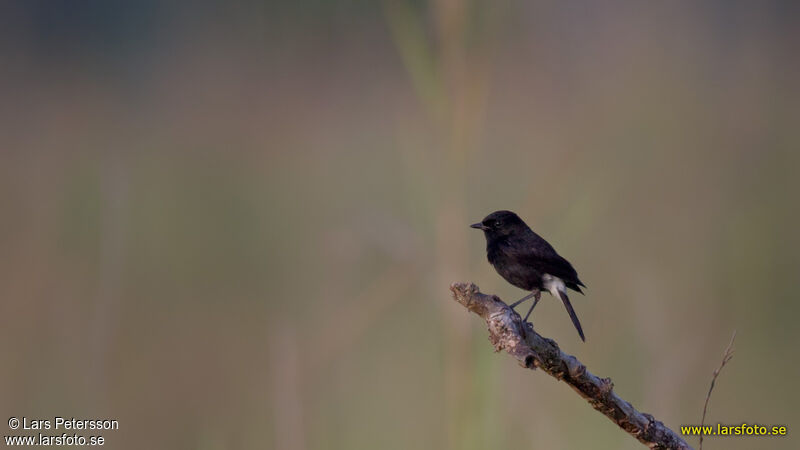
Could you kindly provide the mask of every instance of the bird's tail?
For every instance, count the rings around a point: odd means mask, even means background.
[[[558,289],[558,293],[570,317],[582,340],[585,342],[585,337],[583,332],[582,327],[576,314],[565,291],[559,290]]]

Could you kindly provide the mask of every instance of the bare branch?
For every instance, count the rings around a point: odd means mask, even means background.
[[[722,362],[718,368],[714,370],[712,379],[709,390],[706,397],[701,421],[700,428],[702,431],[704,424],[708,405],[716,380],[722,369],[732,358],[733,354],[733,345],[736,335],[736,331],[734,331],[730,342],[723,356]],[[702,450],[703,438],[703,434],[701,431],[699,441],[699,450]]]
[[[692,450],[682,438],[651,415],[637,411],[630,403],[620,398],[613,390],[613,384],[609,378],[601,378],[589,372],[578,359],[561,351],[555,341],[543,337],[534,331],[530,324],[523,325],[520,316],[496,296],[483,294],[474,283],[453,283],[450,288],[455,300],[472,312],[485,319],[488,326],[489,339],[496,351],[504,350],[518,361],[523,367],[532,369],[539,368],[553,377],[566,383],[585,399],[594,409],[598,410],[621,428],[652,449],[669,449]]]

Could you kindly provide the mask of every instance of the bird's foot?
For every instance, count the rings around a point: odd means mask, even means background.
[[[527,322],[527,321],[531,314],[533,310],[540,300],[541,296],[541,293],[537,290],[534,294],[535,299],[532,305],[523,320],[523,322]]]
[[[532,332],[534,330],[533,323],[531,322],[526,321],[522,321],[521,324],[521,335],[523,339],[527,339],[528,331]]]

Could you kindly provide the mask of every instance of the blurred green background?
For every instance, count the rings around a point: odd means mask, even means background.
[[[698,423],[710,378],[734,329],[738,330],[735,356],[717,382],[707,422],[788,425],[787,438],[707,438],[706,449],[798,448],[797,280],[800,273],[800,14],[796,2],[495,2],[446,0],[438,1],[249,2],[172,4],[152,1],[6,2],[0,8],[0,123],[0,412],[1,416],[118,418],[121,430],[105,432],[108,449],[514,449],[641,448],[565,385],[491,351],[484,324],[450,299],[449,284],[469,280],[509,301],[522,296],[485,262],[484,238],[466,226],[496,209],[513,209],[575,265],[589,290],[573,300],[588,339],[581,344],[561,305],[545,295],[533,318],[538,331],[615,383],[618,394],[673,428]]]

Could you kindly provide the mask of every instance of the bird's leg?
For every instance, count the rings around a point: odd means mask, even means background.
[[[532,297],[539,295],[539,290],[535,289],[531,294],[527,295],[526,296],[510,305],[508,306],[512,309],[516,307],[516,306],[529,299]]]
[[[523,320],[523,323],[527,322],[528,318],[535,307],[539,301],[541,296],[540,290],[536,290],[533,295],[535,296],[535,299],[533,303],[528,312]]]

